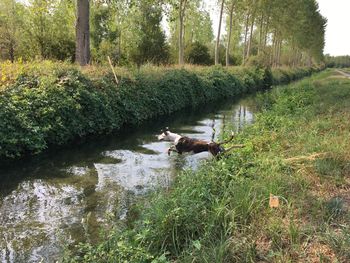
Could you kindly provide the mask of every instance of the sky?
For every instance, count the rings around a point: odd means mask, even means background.
[[[350,0],[317,0],[322,15],[327,18],[328,21],[326,31],[326,43],[325,47],[324,54],[329,54],[333,56],[346,55],[350,55],[350,34],[349,30],[350,22]],[[217,7],[215,8],[217,0],[204,0],[210,13],[213,24],[214,33],[216,34],[218,29],[219,12]]]
[[[322,15],[328,19],[326,31],[326,44],[324,52],[325,54],[329,54],[334,56],[343,55],[350,55],[350,34],[349,30],[350,22],[350,0],[316,0],[319,4],[320,11]]]

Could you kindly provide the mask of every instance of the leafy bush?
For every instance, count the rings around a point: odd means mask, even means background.
[[[109,73],[95,77],[90,73],[84,74],[73,66],[62,63],[57,64],[46,62],[47,70],[40,66],[32,68],[21,67],[19,71],[13,70],[11,74],[17,75],[16,79],[9,82],[0,97],[0,157],[14,158],[29,154],[39,153],[51,145],[61,145],[80,137],[92,134],[105,133],[122,128],[125,124],[136,125],[148,119],[161,115],[168,114],[188,106],[197,106],[205,102],[236,96],[248,92],[267,89],[273,83],[283,83],[310,74],[311,70],[279,71],[284,76],[276,78],[276,72],[260,68],[235,68],[211,67],[197,68],[193,70],[177,69],[144,69],[136,72],[130,77],[123,77],[119,86],[115,85],[114,76]],[[6,69],[14,69],[7,65]]]
[[[265,53],[266,52],[262,52],[258,55],[252,56],[249,57],[247,62],[246,63],[247,66],[253,66],[266,67],[270,65],[270,58],[269,54]]]
[[[202,44],[199,42],[194,42],[186,48],[185,52],[186,60],[189,63],[199,65],[209,65],[212,63],[211,58],[209,52],[209,50],[207,46]]]
[[[299,79],[303,77],[311,74],[320,70],[322,69],[320,68],[278,68],[273,70],[273,84],[275,85],[286,84],[290,82],[291,81]]]

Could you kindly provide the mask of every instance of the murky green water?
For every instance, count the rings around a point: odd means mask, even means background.
[[[155,136],[161,128],[168,126],[175,132],[192,137],[210,140],[215,126],[217,136],[222,127],[230,123],[238,130],[253,120],[254,95],[238,101],[228,101],[221,105],[204,106],[200,109],[183,111],[168,117],[153,121],[145,125],[126,132],[98,138],[89,138],[87,142],[50,152],[26,161],[21,161],[8,168],[0,169],[0,262],[54,262],[61,257],[64,247],[82,241],[94,242],[98,240],[101,229],[108,229],[113,219],[125,220],[129,206],[140,196],[157,187],[169,187],[174,177],[181,170],[185,168],[195,169],[201,161],[211,157],[206,153],[194,155],[181,155],[173,154],[169,157],[166,152],[169,142],[158,142]]]

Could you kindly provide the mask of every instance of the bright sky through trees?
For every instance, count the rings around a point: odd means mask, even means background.
[[[329,54],[334,56],[343,55],[350,55],[350,35],[348,32],[348,27],[350,24],[350,0],[316,0],[319,4],[321,14],[327,18],[328,20],[326,31],[326,37],[325,54]]]
[[[334,56],[343,55],[350,55],[350,34],[347,33],[347,28],[350,23],[350,0],[316,0],[319,4],[321,14],[326,17],[328,21],[326,31],[326,44],[324,53],[329,54]],[[210,15],[213,22],[213,26],[214,34],[217,35],[218,26],[218,22],[219,14],[218,5],[216,4],[217,0],[204,0],[207,10],[210,10]],[[28,1],[22,0],[18,0],[21,2],[26,2]],[[224,26],[221,30],[225,30]],[[225,19],[222,21],[225,22]]]
[[[102,63],[109,56],[113,62],[123,66],[129,63],[161,63],[155,57],[162,52],[158,48],[163,47],[162,63],[197,63],[190,55],[199,49],[193,49],[195,43],[197,48],[203,48],[208,59],[202,60],[214,62],[214,57],[219,58],[215,63],[230,65],[269,65],[273,66],[290,65],[309,65],[322,62],[325,43],[326,18],[321,15],[316,0],[185,0],[168,0],[164,1],[154,0],[137,0],[133,1],[123,0],[114,1],[100,0],[91,0],[90,13],[90,32],[87,32],[91,38],[91,61]],[[0,0],[0,35],[1,59],[14,61],[20,58],[28,60],[38,57],[44,59],[75,60],[74,52],[78,38],[75,33],[76,15],[76,1],[68,0]],[[218,19],[223,14],[221,30],[222,34],[218,34]],[[150,48],[154,43],[155,53],[150,52]],[[78,0],[88,4],[88,0]],[[220,5],[222,12],[218,12]],[[167,32],[165,37],[163,29]],[[165,5],[159,5],[160,1]]]
[[[316,0],[319,4],[320,11],[323,16],[327,18],[328,21],[326,31],[326,43],[324,53],[329,54],[333,56],[344,55],[350,55],[350,34],[347,33],[348,29],[347,29],[350,24],[350,0]],[[210,14],[213,21],[214,33],[217,34],[218,24],[219,11],[216,4],[216,0],[204,0],[206,4],[208,9],[210,9]]]

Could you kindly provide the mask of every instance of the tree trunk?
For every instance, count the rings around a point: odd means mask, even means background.
[[[253,35],[253,31],[255,20],[255,14],[253,13],[251,25],[250,30],[250,35],[248,44],[247,53],[246,59],[248,59],[250,57],[251,49]]]
[[[299,64],[299,60],[298,62],[299,56],[299,49],[297,48],[295,48],[293,58],[293,67],[297,67]]]
[[[273,62],[274,61],[273,63],[274,67],[277,67],[277,63],[278,51],[278,47],[279,41],[277,37],[274,48],[274,58]]]
[[[275,67],[278,67],[279,65],[280,50],[281,42],[280,38],[278,37],[276,41],[275,49],[275,53],[274,60]]]
[[[89,16],[89,0],[77,0],[77,10],[76,33],[76,62],[80,64],[82,66],[84,66],[88,64],[90,60],[90,39]]]
[[[264,49],[266,48],[267,42],[268,33],[269,27],[270,18],[268,15],[266,24],[265,29],[264,44]]]
[[[224,0],[222,0],[220,14],[219,21],[218,32],[216,41],[215,56],[215,65],[218,65],[219,63],[219,50],[220,40],[221,28],[222,20],[224,5]]]
[[[233,2],[230,9],[230,15],[229,20],[230,22],[229,27],[228,40],[226,50],[226,66],[230,66],[230,49],[231,39],[233,23],[233,14],[234,6],[234,2]]]
[[[312,59],[311,55],[308,55],[308,67],[311,67],[312,65]]]
[[[11,63],[14,63],[15,57],[14,52],[15,54],[15,45],[13,40],[11,40],[9,44],[9,56]]]
[[[247,11],[247,16],[245,24],[245,28],[244,43],[243,52],[242,65],[246,64],[245,63],[245,59],[247,47],[247,37],[249,26],[249,19],[250,15]]]
[[[260,23],[259,36],[258,51],[258,55],[260,54],[262,46],[262,40],[263,30],[264,14],[261,15]]]
[[[281,60],[282,48],[282,44],[283,40],[280,40],[279,44],[278,59],[278,66],[281,66]]]
[[[44,28],[43,16],[44,15],[40,14],[40,30],[39,28],[40,35],[38,37],[38,42],[40,50],[41,59],[45,59],[46,57],[45,47]]]
[[[186,1],[188,0],[180,0],[179,15],[179,37],[178,41],[179,45],[179,65],[183,65],[184,63],[184,23],[185,9]]]
[[[275,64],[276,62],[276,67],[280,66],[279,65],[279,61],[280,49],[280,40],[277,41],[276,50],[276,59]]]
[[[182,13],[180,10],[179,29],[179,64],[182,65],[184,64],[184,55],[183,38],[183,18]]]
[[[122,56],[121,51],[122,34],[122,32],[121,30],[119,34],[118,45],[118,62],[120,66]]]
[[[276,32],[274,32],[273,35],[273,40],[270,53],[270,64],[273,68],[274,64],[274,55],[275,51],[276,39]]]

